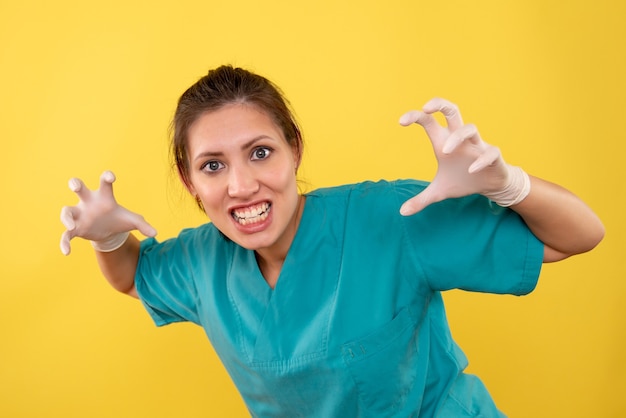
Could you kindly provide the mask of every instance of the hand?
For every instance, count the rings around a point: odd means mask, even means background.
[[[498,148],[484,142],[473,124],[464,124],[458,109],[454,104],[443,99],[435,98],[428,102],[421,111],[411,111],[403,115],[399,122],[404,126],[416,123],[423,127],[431,141],[438,164],[437,172],[432,182],[421,193],[405,202],[401,208],[401,214],[407,216],[417,213],[429,205],[450,198],[460,197],[472,194],[483,194],[503,206],[507,206],[518,203],[528,194],[530,182],[527,175],[519,167],[512,167],[505,163]],[[431,114],[440,112],[445,116],[447,127],[441,126]]]
[[[62,235],[60,244],[62,253],[67,255],[71,252],[70,242],[73,237],[80,237],[91,241],[96,250],[105,252],[114,250],[120,247],[127,239],[129,232],[136,229],[146,236],[156,236],[156,230],[146,222],[142,216],[132,212],[117,204],[113,194],[112,184],[115,180],[114,173],[107,171],[100,176],[100,188],[95,191],[89,190],[81,180],[74,178],[69,181],[69,188],[78,195],[80,202],[75,206],[62,208],[61,215],[61,221],[67,229]]]

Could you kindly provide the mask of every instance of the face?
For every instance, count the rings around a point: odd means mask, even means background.
[[[299,158],[294,148],[288,144],[281,130],[276,126],[268,115],[249,105],[234,104],[204,114],[189,128],[188,136],[189,180],[188,190],[200,199],[208,217],[218,229],[233,241],[245,248],[255,250],[260,253],[281,252],[285,254],[294,238],[301,211],[300,198],[297,188],[296,171]]]

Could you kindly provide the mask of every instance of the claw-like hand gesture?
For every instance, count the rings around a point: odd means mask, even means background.
[[[404,126],[416,123],[423,127],[431,141],[438,164],[437,172],[431,184],[419,194],[405,202],[401,209],[401,213],[406,216],[414,214],[431,204],[450,198],[460,197],[472,194],[483,194],[503,206],[509,206],[518,203],[528,194],[530,183],[527,175],[519,167],[512,167],[505,163],[498,148],[484,142],[473,124],[464,124],[458,109],[453,103],[439,98],[431,100],[423,107],[423,111],[411,111],[400,117],[400,124]],[[442,112],[447,122],[446,127],[440,125],[433,116],[434,112]]]
[[[81,201],[75,206],[62,208],[61,215],[61,221],[67,229],[62,235],[60,244],[62,253],[67,255],[71,252],[70,242],[72,238],[79,237],[90,240],[96,250],[104,252],[112,251],[123,245],[129,235],[129,231],[138,230],[146,236],[156,236],[156,230],[146,222],[142,216],[132,212],[117,204],[113,194],[112,184],[115,180],[114,173],[107,171],[100,176],[100,189],[93,191],[89,190],[81,180],[74,178],[69,181],[69,188],[76,193]]]

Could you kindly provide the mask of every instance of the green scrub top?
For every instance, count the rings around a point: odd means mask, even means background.
[[[479,378],[462,373],[468,362],[450,335],[440,291],[453,289],[521,295],[534,290],[540,271],[544,248],[515,212],[500,207],[477,195],[435,203],[410,218],[399,215],[401,203],[423,190],[427,183],[411,180],[368,182],[308,192],[300,224],[274,289],[268,287],[257,265],[254,252],[236,245],[210,224],[182,231],[178,237],[159,243],[154,239],[143,240],[136,278],[137,293],[158,326],[187,320],[202,326],[254,417],[482,417],[501,416]]]

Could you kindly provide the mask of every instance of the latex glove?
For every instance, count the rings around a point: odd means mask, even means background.
[[[409,111],[400,118],[400,124],[406,126],[416,123],[422,126],[431,141],[438,164],[437,173],[429,186],[416,196],[406,201],[401,208],[401,214],[406,216],[414,214],[431,204],[450,198],[460,197],[472,194],[483,194],[503,207],[517,204],[527,196],[530,190],[530,181],[528,176],[521,168],[511,166],[505,163],[498,148],[484,142],[473,124],[464,124],[457,106],[446,100],[436,97],[423,106],[423,111]],[[441,126],[432,115],[440,111],[445,117],[448,126]]]
[[[89,190],[80,179],[73,178],[69,182],[69,188],[79,196],[79,203],[75,206],[61,208],[61,221],[67,229],[62,235],[60,245],[63,254],[68,255],[71,250],[70,241],[75,237],[80,237],[91,241],[97,251],[107,252],[115,250],[123,245],[132,230],[138,230],[146,236],[156,236],[156,230],[146,222],[142,216],[132,212],[119,205],[114,198],[112,184],[115,180],[115,176],[111,171],[106,171],[100,176],[100,189],[93,191]]]

